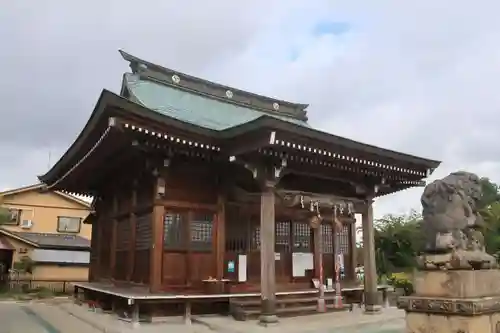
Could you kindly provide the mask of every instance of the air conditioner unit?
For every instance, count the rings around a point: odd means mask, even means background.
[[[31,228],[33,224],[32,220],[22,220],[21,224],[20,225],[21,228],[25,229],[29,229]]]

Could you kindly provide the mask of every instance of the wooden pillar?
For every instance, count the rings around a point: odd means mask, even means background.
[[[129,217],[130,229],[130,238],[128,262],[127,281],[132,280],[134,270],[135,262],[135,254],[136,232],[136,216],[135,212],[137,207],[137,188],[136,190],[137,184],[135,180],[134,182],[131,194],[130,212]]]
[[[92,251],[96,251],[97,258],[96,261],[96,267],[94,277],[94,281],[99,281],[102,277],[102,256],[101,258],[102,249],[101,251],[104,241],[102,234],[103,236],[103,221],[100,214],[99,214],[93,222],[92,227],[93,229],[96,228],[96,235],[97,239],[96,246],[92,248]]]
[[[193,271],[191,264],[193,261],[192,244],[191,246],[192,232],[191,224],[194,217],[194,211],[189,211],[186,215],[188,219],[184,223],[185,232],[186,238],[185,237],[186,245],[185,265],[186,279],[186,285],[188,288],[192,286],[193,280],[194,279],[193,275]]]
[[[98,244],[99,240],[97,237],[97,232],[98,232],[94,218],[92,218],[91,241],[90,265],[89,266],[88,280],[91,281],[95,281],[96,279],[98,262],[97,261],[98,257],[97,256],[97,242]]]
[[[348,280],[353,281],[357,280],[356,279],[356,272],[355,272],[357,265],[357,255],[356,232],[356,221],[353,221],[353,222],[349,224],[348,234],[349,240],[349,271],[346,272],[346,276]]]
[[[165,182],[162,177],[158,177],[154,187],[154,202],[152,218],[152,242],[150,250],[150,274],[149,279],[151,292],[160,292],[162,285],[162,270],[163,248],[163,233],[165,209],[160,199],[165,190]]]
[[[322,250],[321,251],[320,227],[315,227],[317,228],[310,228],[312,229],[313,241],[313,247],[314,269],[314,277],[318,279],[319,280],[321,280],[321,274],[320,274],[322,262],[321,260]]]
[[[337,300],[335,304],[340,307],[340,302],[342,295],[341,283],[340,260],[341,251],[340,250],[340,231],[342,230],[342,226],[341,222],[337,218],[337,209],[335,208],[334,212],[334,216],[332,228],[333,240],[334,264],[335,280],[334,278],[335,284],[335,292]]]
[[[224,270],[225,248],[225,196],[219,193],[217,207],[216,232],[216,242],[215,246],[216,260],[216,275],[217,279],[222,279],[224,276]]]
[[[113,205],[112,209],[113,215],[111,223],[112,223],[112,227],[110,247],[110,276],[113,280],[115,276],[116,258],[117,233],[117,228],[118,220],[117,222],[118,208],[118,199],[117,195],[116,190],[113,190],[113,201],[112,205]]]
[[[260,236],[261,246],[260,250],[261,260],[261,315],[259,320],[261,324],[265,325],[277,322],[276,309],[276,287],[275,264],[275,199],[274,188],[277,183],[266,180],[262,182],[260,221]]]
[[[375,313],[380,312],[380,306],[378,301],[377,284],[378,277],[377,276],[375,256],[375,244],[373,218],[373,209],[372,204],[373,202],[370,198],[367,202],[365,209],[362,216],[363,238],[364,278],[365,308],[365,313]]]
[[[318,299],[317,308],[318,312],[325,312],[326,310],[324,295],[324,286],[325,282],[324,280],[323,257],[323,242],[321,220],[319,217],[312,217],[310,224],[312,229],[313,237],[313,248],[314,266],[315,276],[318,280],[320,284],[319,289],[319,295]]]

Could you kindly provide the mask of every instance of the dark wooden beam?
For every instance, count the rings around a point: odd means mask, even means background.
[[[95,271],[94,280],[96,281],[100,280],[103,276],[102,275],[102,265],[101,250],[104,242],[103,235],[103,221],[100,215],[97,215],[97,217],[95,221],[96,222],[92,224],[92,229],[96,228],[97,242],[94,242],[96,246],[91,248],[91,251],[96,251],[97,256],[96,263],[96,267]]]
[[[236,156],[247,153],[256,151],[262,148],[268,147],[273,140],[274,132],[270,130],[266,131],[261,131],[249,132],[236,137],[230,140],[226,140],[221,142],[221,148],[225,155],[232,156]]]
[[[199,210],[205,210],[215,212],[219,209],[218,208],[217,204],[212,204],[196,203],[184,201],[180,201],[170,200],[158,199],[160,200],[155,201],[155,205],[162,205],[167,208],[181,208]]]
[[[113,218],[111,222],[112,224],[112,232],[110,246],[110,275],[113,280],[115,276],[116,260],[117,235],[117,226],[118,222],[116,218],[118,211],[118,198],[117,194],[118,192],[114,189],[112,199],[112,206]]]
[[[215,235],[215,243],[216,265],[216,276],[218,280],[224,278],[224,274],[225,242],[226,216],[226,202],[224,193],[219,193],[218,197],[217,208],[216,220]]]
[[[131,196],[129,221],[131,230],[130,231],[130,236],[128,269],[127,276],[127,281],[131,281],[133,275],[135,263],[135,253],[136,231],[136,225],[137,217],[135,213],[134,213],[137,207],[137,188],[138,184],[136,180],[134,179],[132,186]]]

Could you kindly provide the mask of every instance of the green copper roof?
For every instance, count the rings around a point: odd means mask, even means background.
[[[173,87],[152,81],[140,79],[138,75],[127,73],[124,77],[124,83],[130,94],[130,99],[135,102],[164,115],[170,117],[202,127],[214,130],[222,130],[246,123],[265,115],[270,116],[299,125],[309,127],[307,122],[288,117],[271,114],[249,108],[228,103]]]

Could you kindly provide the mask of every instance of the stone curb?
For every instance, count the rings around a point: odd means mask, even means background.
[[[201,317],[193,317],[192,322],[202,325],[208,328],[213,331],[217,332],[226,333],[245,333],[246,330],[231,329],[226,326],[210,323],[206,321]],[[399,320],[405,320],[401,316],[393,315],[394,316],[385,317],[374,320],[371,320],[367,322],[355,324],[356,325],[355,329],[357,330],[379,324],[387,323]],[[318,327],[297,331],[301,333],[307,333],[319,331],[325,329],[327,329],[333,333],[342,332],[346,332],[345,330],[353,327],[354,322],[339,325],[338,326]],[[278,324],[276,327],[282,329],[284,329],[292,333],[296,331],[288,329],[283,327]],[[374,315],[375,317],[378,315]]]
[[[24,303],[22,304],[31,303],[49,303],[52,301],[59,301],[57,302],[64,301],[70,301],[70,298],[66,297],[53,297],[55,298],[39,299],[28,299],[24,300],[20,299],[0,299],[0,303],[5,304]]]

